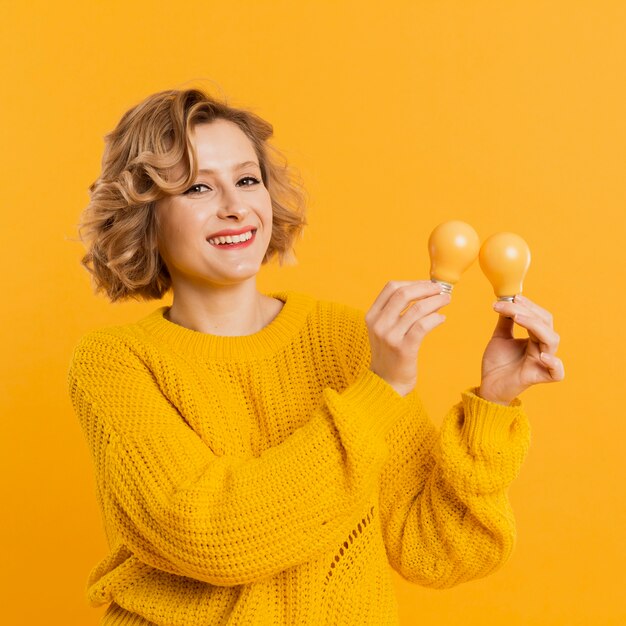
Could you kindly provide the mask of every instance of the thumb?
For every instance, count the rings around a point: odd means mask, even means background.
[[[514,324],[514,320],[510,317],[509,317],[500,314],[493,334],[493,337],[503,338],[508,339],[512,339],[514,336],[513,332]]]

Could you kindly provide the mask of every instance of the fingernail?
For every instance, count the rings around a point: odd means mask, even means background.
[[[493,305],[494,310],[499,311],[501,311],[503,307],[503,306],[502,302],[498,301],[496,301]]]

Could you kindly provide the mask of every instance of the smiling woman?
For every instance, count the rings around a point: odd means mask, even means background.
[[[159,298],[171,289],[175,298],[166,318],[191,328],[225,335],[250,334],[262,328],[282,308],[279,300],[256,292],[256,272],[275,255],[281,263],[292,258],[293,243],[306,224],[304,190],[294,171],[288,167],[280,152],[268,142],[273,133],[272,125],[251,112],[231,107],[195,89],[182,92],[168,91],[151,96],[125,114],[115,129],[107,135],[101,176],[90,187],[91,201],[83,214],[80,231],[88,250],[82,262],[92,274],[97,291],[104,291],[111,300]],[[224,246],[207,240],[218,232],[247,229],[255,231],[250,243]]]
[[[272,202],[268,189],[264,186],[261,170],[252,143],[236,124],[222,119],[207,123],[196,124],[190,136],[199,172],[191,186],[180,194],[171,194],[155,203],[156,225],[158,251],[166,266],[170,277],[174,299],[168,314],[168,319],[202,331],[206,300],[216,303],[228,293],[230,299],[236,291],[254,293],[256,276],[265,258],[272,236]],[[172,178],[184,178],[181,166],[173,169]],[[220,228],[231,224],[234,228]]]
[[[559,343],[549,313],[526,298],[508,304],[484,355],[482,385],[465,390],[437,433],[415,391],[418,350],[426,335],[445,320],[439,312],[451,299],[429,280],[389,281],[367,312],[293,291],[259,293],[255,279],[262,265],[276,255],[282,263],[305,224],[303,191],[269,142],[273,127],[253,114],[224,104],[197,90],[156,93],[126,113],[107,138],[102,173],[93,186],[80,228],[88,249],[83,262],[110,300],[158,298],[171,289],[174,301],[135,323],[92,331],[83,337],[74,351],[68,377],[70,396],[93,457],[98,498],[111,552],[90,573],[87,592],[93,606],[108,604],[102,625],[318,624],[372,625],[399,624],[390,566],[408,580],[439,589],[489,574],[504,563],[512,549],[516,532],[506,490],[518,472],[529,443],[529,426],[517,394],[536,382],[558,381],[563,369],[554,353]],[[530,332],[526,342],[512,337],[513,317]]]

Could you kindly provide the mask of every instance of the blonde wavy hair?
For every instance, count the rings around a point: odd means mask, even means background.
[[[163,91],[150,96],[124,114],[115,129],[106,135],[101,174],[89,188],[90,202],[81,215],[78,231],[87,251],[80,262],[92,275],[96,292],[104,292],[112,302],[127,299],[148,300],[161,298],[171,287],[170,275],[158,251],[155,204],[157,200],[186,190],[197,177],[197,158],[190,138],[195,125],[221,119],[233,122],[248,136],[257,154],[264,184],[270,194],[273,213],[273,224],[270,242],[262,263],[266,263],[277,254],[280,264],[294,261],[292,246],[306,224],[305,211],[306,196],[300,176],[288,165],[284,155],[267,141],[273,136],[273,126],[251,111],[233,107],[197,89]],[[182,165],[183,176],[176,180],[168,180],[168,172],[177,165]]]

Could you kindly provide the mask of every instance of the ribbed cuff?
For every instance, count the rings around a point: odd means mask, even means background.
[[[368,369],[361,373],[357,379],[340,394],[342,404],[353,407],[354,412],[358,417],[358,422],[355,426],[359,432],[371,439],[383,441],[397,420],[409,407],[409,396],[402,396],[396,392],[394,388],[378,375]]]
[[[522,410],[522,404],[519,398],[515,398],[510,405],[506,406],[486,400],[476,394],[477,388],[473,387],[461,393],[464,412],[464,420],[462,430],[462,436],[472,448],[500,446],[509,440],[511,427],[515,420],[520,414]]]

